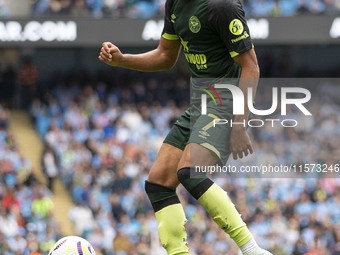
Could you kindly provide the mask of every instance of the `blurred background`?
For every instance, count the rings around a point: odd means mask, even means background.
[[[102,41],[111,41],[117,44],[123,52],[143,52],[157,46],[163,24],[164,0],[0,0],[0,254],[13,255],[46,254],[55,241],[66,235],[79,235],[89,240],[100,255],[133,255],[166,254],[160,246],[154,214],[144,191],[144,181],[160,146],[171,125],[188,106],[190,90],[185,58],[181,56],[175,68],[168,72],[144,73],[107,67],[97,59]],[[340,255],[340,178],[319,178],[235,179],[222,176],[215,179],[229,194],[260,244],[277,255]],[[340,0],[244,0],[243,2],[258,58],[262,78],[340,77]],[[253,160],[265,158],[271,163],[339,163],[340,117],[340,88],[335,78],[335,84],[323,83],[310,91],[317,96],[313,100],[313,117],[300,128],[255,131],[250,129],[255,149]],[[187,228],[191,254],[217,255],[224,254],[235,255],[239,250],[184,189],[178,189],[188,219]]]

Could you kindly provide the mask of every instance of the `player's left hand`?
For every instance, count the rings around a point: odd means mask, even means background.
[[[102,48],[100,49],[100,53],[98,57],[98,59],[107,64],[111,66],[120,66],[120,64],[122,61],[124,57],[123,55],[117,46],[110,42],[106,42],[102,43]]]
[[[230,146],[231,152],[233,155],[233,159],[242,158],[243,158],[243,153],[245,157],[246,156],[250,153],[251,155],[253,152],[253,150],[251,142],[249,137],[244,127],[233,126],[231,133],[230,142]]]

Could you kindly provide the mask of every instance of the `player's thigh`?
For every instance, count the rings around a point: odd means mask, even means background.
[[[179,164],[178,169],[184,167],[207,166],[217,164],[225,165],[227,161],[230,154],[230,147],[229,143],[231,131],[231,127],[227,125],[215,125],[219,118],[215,115],[210,114],[208,115],[203,115],[198,118],[193,125],[190,136],[189,135],[188,145],[185,149]]]
[[[182,156],[179,161],[177,168],[178,170],[184,167],[209,166],[215,164],[220,161],[219,160],[219,159],[215,153],[199,144],[195,143],[189,143],[185,148],[183,152]]]
[[[155,162],[152,167],[149,173],[148,181],[160,184],[166,186],[176,188],[179,183],[177,176],[177,166],[182,155],[183,151],[175,146],[165,143],[163,143],[157,156]]]
[[[188,142],[190,135],[190,112],[187,110],[176,122],[171,129],[169,133],[166,137],[162,146],[159,152],[155,162],[150,172],[148,180],[157,183],[164,185],[164,186],[177,187],[179,183],[177,177],[177,167],[180,159],[182,155],[184,149]]]

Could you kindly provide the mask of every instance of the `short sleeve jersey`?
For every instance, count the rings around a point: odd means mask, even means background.
[[[167,0],[165,11],[165,22],[162,37],[169,40],[180,40],[184,54],[189,66],[193,78],[238,78],[240,75],[240,68],[232,58],[252,48],[253,47],[241,2],[238,0]]]

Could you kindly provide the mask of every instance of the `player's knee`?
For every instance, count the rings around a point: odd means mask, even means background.
[[[177,173],[177,177],[180,183],[182,183],[186,180],[190,178],[190,167],[184,167],[180,169],[179,169]]]
[[[179,169],[177,173],[177,177],[180,183],[184,184],[185,183],[189,180],[201,179],[205,179],[207,178],[205,173],[195,171],[195,168],[189,167],[184,167],[180,169]]]
[[[148,182],[155,183],[162,185],[167,186],[166,184],[166,180],[161,174],[157,173],[155,173],[151,171],[149,174],[148,178],[147,179]]]
[[[155,183],[168,187],[176,188],[179,184],[176,174],[176,169],[173,169],[165,166],[165,167],[153,166],[150,171],[147,181],[154,183]]]
[[[178,203],[180,203],[176,193],[176,189],[174,188],[169,187],[161,185],[162,184],[154,183],[149,181],[145,181],[145,190],[149,198],[155,212],[159,211],[165,207]]]
[[[205,173],[197,172],[196,173],[194,168],[187,167],[183,167],[185,168],[181,168],[177,173],[177,176],[179,181],[194,198],[199,199],[209,188],[213,183],[210,179],[206,177]]]
[[[169,175],[168,178],[165,176],[158,176],[150,175],[147,179],[148,182],[150,182],[158,184],[163,186],[175,188],[177,187],[179,183],[177,179],[176,175],[171,177]]]
[[[166,192],[167,191],[167,187],[164,186],[160,184],[153,182],[148,179],[148,180],[145,181],[145,183],[144,187],[147,194],[160,193]]]

